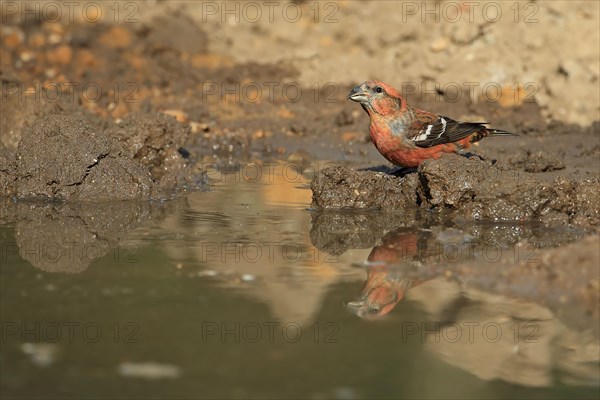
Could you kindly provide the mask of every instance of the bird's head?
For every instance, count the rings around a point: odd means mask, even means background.
[[[389,313],[404,296],[404,292],[397,289],[389,285],[383,285],[365,289],[359,299],[346,303],[346,306],[354,313],[361,318],[366,319],[377,319],[384,316]]]
[[[370,114],[374,113],[382,115],[386,115],[403,110],[407,107],[406,103],[398,91],[389,85],[379,81],[367,81],[356,87],[349,93],[348,98],[353,101],[359,102],[364,109]]]

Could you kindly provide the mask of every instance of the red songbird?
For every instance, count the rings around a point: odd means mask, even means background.
[[[394,164],[403,167],[416,167],[426,159],[436,159],[445,153],[459,153],[484,137],[492,136],[515,135],[504,130],[487,128],[483,122],[460,122],[447,117],[410,107],[396,89],[382,82],[376,81],[367,81],[353,89],[347,97],[351,100],[359,102],[370,118],[370,136],[378,151],[388,160]]]

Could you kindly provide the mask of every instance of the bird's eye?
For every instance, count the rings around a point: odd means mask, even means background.
[[[382,87],[379,87],[379,86],[375,88],[375,91],[378,93],[382,93],[383,91]]]

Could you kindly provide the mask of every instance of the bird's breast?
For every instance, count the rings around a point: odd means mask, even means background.
[[[403,153],[407,147],[407,140],[404,140],[402,136],[393,134],[390,128],[387,124],[371,124],[370,129],[370,137],[378,151],[387,159],[393,163],[394,154]]]
[[[411,145],[405,136],[405,125],[400,120],[389,121],[382,119],[372,119],[370,126],[370,135],[373,142],[380,152],[384,154],[387,152],[396,150]]]
[[[406,126],[403,120],[399,119],[395,119],[390,121],[386,121],[387,124],[389,129],[392,136],[400,137],[404,137],[406,128]]]

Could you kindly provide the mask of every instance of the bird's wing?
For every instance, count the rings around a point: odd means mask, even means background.
[[[460,122],[447,117],[419,110],[415,110],[415,122],[408,128],[407,137],[414,142],[416,146],[426,148],[441,144],[456,142],[476,132],[486,129],[485,123],[481,122]]]

